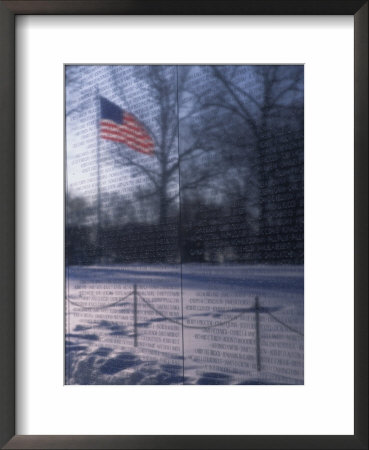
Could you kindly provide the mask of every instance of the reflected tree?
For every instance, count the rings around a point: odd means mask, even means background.
[[[245,208],[248,213],[247,222],[257,232],[260,242],[268,240],[268,235],[275,234],[274,240],[281,238],[280,234],[286,232],[286,224],[273,213],[279,203],[275,193],[284,193],[286,197],[290,196],[289,213],[293,215],[289,232],[299,230],[300,238],[303,231],[303,205],[297,197],[301,197],[303,188],[303,66],[205,66],[194,69],[196,77],[191,94],[198,111],[187,119],[192,125],[192,133],[201,133],[204,139],[216,142],[216,157],[211,159],[210,164],[221,165],[223,170],[213,186],[213,193],[222,197],[224,204],[238,204]],[[195,124],[205,122],[210,117],[215,126],[202,129]]]
[[[183,247],[188,247],[198,261],[232,260],[265,261],[265,252],[271,242],[301,240],[303,230],[303,66],[105,66],[99,73],[105,80],[106,96],[143,122],[155,141],[154,156],[143,155],[118,143],[105,142],[104,164],[114,164],[122,169],[122,179],[127,175],[130,191],[104,192],[104,227],[113,227],[116,233],[129,235],[126,224],[151,236],[148,241],[158,248],[166,243],[170,223],[177,229],[180,222]],[[66,70],[66,114],[69,121],[82,118],[93,128],[96,120],[96,98],[92,95],[95,79],[94,66],[68,66]],[[70,220],[83,222],[83,207],[74,199],[69,207]],[[294,249],[285,258],[279,248],[273,258],[283,261],[300,262],[304,251],[300,248],[298,257]],[[117,244],[109,237],[111,247],[124,249],[126,244]],[[278,208],[289,208],[287,218]],[[147,224],[153,227],[144,231]]]
[[[114,155],[116,164],[125,167],[130,167],[134,169],[131,175],[135,176],[135,172],[144,175],[147,182],[139,187],[136,198],[142,201],[149,199],[157,204],[158,215],[157,219],[160,224],[166,223],[178,199],[178,152],[177,148],[178,136],[177,91],[177,75],[175,66],[146,66],[133,69],[133,80],[144,99],[145,109],[150,112],[149,120],[144,123],[149,130],[155,142],[154,157],[137,155],[122,144],[116,144]],[[127,110],[134,112],[137,108],[127,94],[126,89],[127,79],[120,66],[112,66],[110,70],[113,82]]]

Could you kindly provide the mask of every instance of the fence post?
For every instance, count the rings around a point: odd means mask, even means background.
[[[259,371],[261,370],[260,353],[260,341],[259,322],[259,300],[257,296],[255,298],[255,311],[256,331],[256,352],[257,370]]]
[[[138,285],[134,284],[133,294],[134,298],[134,339],[134,346],[137,347],[138,340],[137,325],[137,286]]]

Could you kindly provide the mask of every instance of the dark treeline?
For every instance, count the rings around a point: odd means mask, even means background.
[[[97,201],[81,195],[67,195],[66,230],[66,264],[123,263],[137,262],[154,263],[224,262],[282,264],[302,264],[304,257],[304,175],[303,66],[181,66],[180,71],[174,66],[143,66],[129,69],[111,65],[106,73],[119,96],[115,101],[139,116],[125,86],[129,74],[130,85],[137,86],[141,97],[146,97],[147,110],[155,112],[147,120],[156,143],[154,159],[143,157],[121,145],[110,144],[111,164],[129,171],[133,177],[139,175],[144,182],[133,186],[129,198],[117,190],[103,193],[101,223],[97,223]],[[79,115],[88,113],[87,93],[83,91],[83,77],[94,77],[93,67],[85,66],[72,66],[67,77],[67,120],[78,122]]]

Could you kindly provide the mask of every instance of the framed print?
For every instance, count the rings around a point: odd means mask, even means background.
[[[268,2],[222,5],[180,3],[175,6],[120,2],[1,2],[2,102],[2,192],[2,368],[1,444],[8,448],[228,448],[308,448],[367,448],[367,111],[367,2],[320,3]]]

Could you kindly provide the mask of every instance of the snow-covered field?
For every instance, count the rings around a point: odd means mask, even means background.
[[[181,267],[172,265],[72,266],[67,268],[66,293],[66,331],[65,348],[67,384],[303,384],[304,380],[304,273],[303,266],[272,266],[187,264]]]

